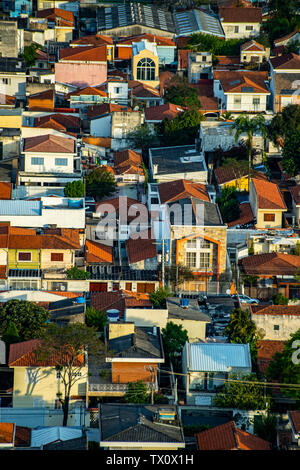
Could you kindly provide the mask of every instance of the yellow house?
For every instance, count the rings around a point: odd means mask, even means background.
[[[286,206],[278,186],[274,183],[264,180],[253,178],[250,184],[250,193],[249,198],[251,207],[253,214],[256,218],[256,228],[261,229],[277,229],[283,227],[283,215],[287,210]]]
[[[61,407],[58,398],[60,394],[64,394],[64,389],[60,373],[55,367],[59,362],[59,358],[52,357],[46,360],[38,359],[35,353],[40,344],[40,340],[31,340],[11,345],[8,364],[10,368],[14,369],[13,396],[13,408],[25,408],[46,407],[54,409]],[[84,355],[79,356],[74,368],[74,373],[78,374],[78,380],[72,387],[70,397],[70,405],[75,401],[81,400],[85,401],[87,377],[87,367]]]
[[[152,43],[147,40],[142,40],[141,42],[133,43],[132,46],[132,68],[133,80],[139,81],[154,88],[158,88],[160,83],[159,80],[159,61],[156,44]]]
[[[216,181],[219,188],[221,191],[225,187],[235,187],[239,191],[249,191],[249,182],[248,173],[247,169],[243,170],[239,168],[229,167],[217,167],[214,171]]]
[[[22,111],[21,107],[16,109],[1,109],[0,112],[0,128],[3,129],[21,129],[22,127]]]

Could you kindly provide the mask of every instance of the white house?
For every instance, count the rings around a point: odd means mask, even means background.
[[[231,7],[220,7],[219,10],[219,15],[222,27],[224,31],[225,35],[225,39],[232,39],[249,38],[254,37],[259,35],[262,21],[262,8]]]

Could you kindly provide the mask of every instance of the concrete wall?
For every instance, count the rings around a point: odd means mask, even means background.
[[[235,23],[225,22],[227,23],[221,21],[221,22],[225,35],[225,39],[231,39],[248,38],[258,36],[260,31],[260,23]],[[248,26],[252,26],[254,30],[250,31],[245,28]],[[235,27],[239,28],[237,32],[235,32]]]
[[[125,313],[125,317],[127,322],[134,322],[136,326],[156,326],[160,328],[165,328],[168,320],[168,309],[143,308],[139,309],[140,308],[126,308]]]
[[[29,152],[24,153],[24,161],[25,165],[24,170],[25,172],[36,173],[61,173],[62,175],[67,174],[74,174],[74,155],[66,153],[53,153]],[[44,165],[32,165],[32,158],[44,158]],[[67,165],[65,166],[55,164],[55,159],[59,158],[62,159],[67,159]]]
[[[17,22],[13,21],[0,21],[0,35],[1,39],[0,44],[0,57],[18,57],[19,48],[18,41],[17,26]]]
[[[280,315],[262,314],[256,314],[252,313],[251,316],[252,319],[255,323],[258,329],[262,329],[265,333],[263,340],[276,340],[285,341],[290,339],[290,335],[294,333],[300,329],[300,315],[292,315],[284,314]],[[274,325],[279,326],[279,330],[274,330]]]
[[[92,64],[80,63],[72,63],[60,62],[55,64],[55,80],[59,82],[74,85],[79,87],[100,85],[107,81],[107,63]]]

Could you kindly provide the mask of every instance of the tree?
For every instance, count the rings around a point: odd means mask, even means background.
[[[24,300],[13,299],[5,303],[0,310],[0,335],[7,331],[10,323],[14,324],[17,330],[21,342],[22,341],[26,341],[32,339],[39,338],[43,332],[46,325],[47,320],[49,320],[50,316],[49,312],[45,309],[31,302]]]
[[[195,106],[179,114],[173,119],[165,119],[156,127],[158,128],[157,135],[159,136],[161,144],[166,146],[179,145],[186,145],[194,142],[199,132],[199,127],[200,123],[204,118],[201,112]]]
[[[183,329],[183,325],[178,325],[172,322],[168,322],[165,328],[162,329],[162,335],[163,341],[167,355],[172,359],[177,356],[181,354],[183,347],[188,340],[187,330]]]
[[[230,343],[234,343],[249,344],[252,360],[256,360],[257,354],[257,341],[262,338],[262,333],[257,331],[255,322],[250,319],[249,312],[240,308],[236,308],[231,312],[229,325],[226,326],[225,331],[227,338]]]
[[[227,408],[234,408],[244,410],[262,410],[270,407],[270,401],[264,397],[264,382],[259,382],[255,374],[249,374],[244,376],[240,374],[229,374],[229,381],[224,384],[224,391],[217,394],[214,400],[214,405],[218,407]]]
[[[1,339],[8,345],[16,343],[20,341],[20,337],[16,325],[13,321],[10,321],[7,328],[3,333]]]
[[[287,134],[285,139],[282,153],[283,157],[282,162],[282,166],[288,175],[295,176],[300,173],[300,129],[295,130],[297,131],[292,130]]]
[[[234,39],[224,40],[212,35],[201,33],[195,33],[191,35],[186,47],[194,51],[203,52],[211,52],[213,56],[221,55],[230,56],[234,56],[239,55],[240,51],[240,47],[243,42],[245,42],[245,39]]]
[[[67,277],[67,279],[80,280],[85,280],[90,278],[90,273],[81,269],[80,269],[76,266],[74,266],[66,271]]]
[[[300,384],[300,361],[299,357],[300,347],[300,329],[291,335],[289,340],[285,341],[283,351],[275,353],[266,371],[266,376],[283,384]],[[296,399],[298,407],[300,404],[300,388],[292,388],[294,387],[286,388],[282,387],[281,390],[282,395]]]
[[[147,152],[150,147],[156,144],[157,140],[157,138],[156,134],[152,132],[150,128],[145,124],[138,127],[134,130],[128,134],[127,139],[135,149],[141,149],[143,154]]]
[[[255,134],[259,133],[264,139],[267,135],[267,127],[265,119],[262,114],[258,114],[251,119],[247,114],[243,114],[237,118],[232,125],[230,132],[231,134],[235,129],[235,142],[237,142],[239,138],[242,134],[246,134],[246,139],[245,144],[247,149],[248,155],[248,172],[249,184],[250,182],[250,176],[252,164],[253,144],[253,139]],[[249,186],[250,189],[250,183]]]
[[[268,136],[275,145],[279,145],[283,146],[286,138],[291,132],[296,132],[300,130],[300,106],[296,104],[289,104],[283,108],[282,112],[277,113],[272,119],[267,129],[268,133]]]
[[[152,292],[149,294],[149,298],[152,303],[154,308],[166,308],[166,299],[171,295],[168,289],[166,288],[159,288],[154,292]]]
[[[276,415],[270,414],[266,414],[268,415],[263,415],[260,417],[261,419],[254,420],[254,432],[258,437],[271,443],[272,445],[276,445],[277,433],[277,419]]]
[[[116,189],[117,185],[114,175],[105,167],[103,166],[95,169],[89,173],[87,173],[85,177],[86,185],[86,195],[89,196],[94,197],[96,201],[100,201],[103,197],[108,196],[114,193]]]
[[[138,404],[144,404],[149,402],[149,391],[147,385],[141,380],[134,382],[129,382],[127,388],[124,398],[127,403]]]
[[[29,45],[24,46],[24,50],[21,56],[25,61],[27,67],[31,67],[34,63],[36,59],[37,55],[37,49],[41,48],[39,47],[41,46],[35,43],[32,43]]]
[[[64,193],[65,197],[74,198],[80,198],[84,196],[84,185],[83,181],[79,180],[78,181],[68,182],[65,187],[64,189]]]
[[[107,316],[106,312],[100,311],[92,307],[88,307],[87,306],[85,315],[86,325],[89,327],[95,327],[98,332],[102,333],[104,332],[104,328],[107,324]]]
[[[235,187],[231,186],[225,186],[222,190],[221,196],[217,200],[218,205],[224,222],[230,222],[239,218],[240,212],[240,208],[239,203],[237,197],[237,191]]]
[[[63,389],[62,393],[57,395],[62,406],[63,414],[63,426],[67,426],[69,410],[69,406],[72,389],[76,383],[84,378],[82,375],[83,368],[86,363],[86,355],[88,352],[89,361],[99,362],[103,357],[104,346],[103,342],[99,340],[97,330],[80,323],[73,323],[62,327],[55,324],[49,324],[46,329],[41,339],[41,344],[36,352],[38,358],[46,361],[49,357],[55,357],[56,365],[56,369],[60,374],[60,378]]]
[[[192,271],[189,267],[182,264],[183,263],[179,263],[176,265],[171,265],[167,267],[166,268],[166,278],[173,286],[175,292],[177,288],[182,282],[186,281],[190,281],[194,279],[194,276]]]
[[[272,298],[274,305],[288,305],[289,299],[285,296],[280,293],[277,294],[272,297]]]
[[[186,77],[182,78],[176,75],[171,81],[165,92],[164,98],[166,103],[173,103],[173,104],[185,107],[194,107],[194,106],[199,108],[201,106],[196,89],[190,86]]]

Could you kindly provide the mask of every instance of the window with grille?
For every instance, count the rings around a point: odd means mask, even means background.
[[[264,217],[264,221],[268,221],[273,222],[275,221],[275,214],[266,214],[265,212]]]
[[[189,239],[191,240],[187,240],[187,248],[196,248],[196,239]]]
[[[208,268],[210,265],[210,253],[200,253],[200,267],[203,268]]]
[[[58,166],[67,166],[68,164],[68,159],[66,158],[55,158],[55,165]]]
[[[19,252],[18,255],[18,261],[31,261],[31,252]]]
[[[195,268],[196,266],[196,253],[194,252],[187,252],[186,255],[186,263],[189,268]]]
[[[63,261],[63,253],[51,253],[51,261],[61,261],[59,262]]]
[[[31,165],[44,165],[44,158],[40,157],[32,157],[31,160]]]
[[[246,27],[246,31],[252,31],[253,30],[253,26],[247,25]]]
[[[153,60],[148,58],[143,58],[138,62],[137,67],[137,80],[141,80],[148,81],[155,80],[155,71],[156,69],[155,64]]]

